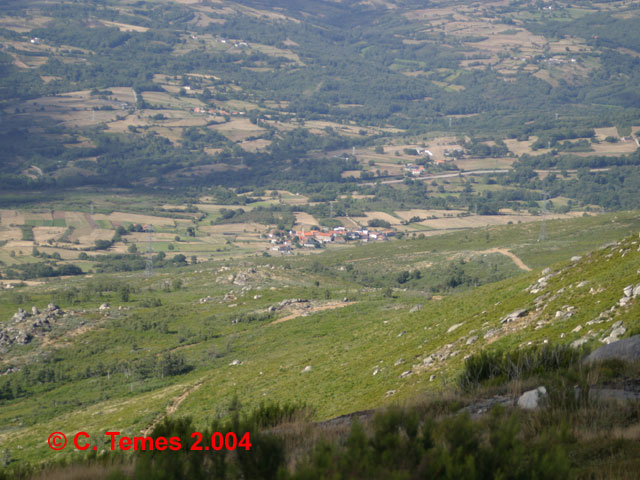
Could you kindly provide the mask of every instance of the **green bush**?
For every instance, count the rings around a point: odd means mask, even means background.
[[[470,389],[490,380],[506,381],[525,378],[533,375],[571,367],[577,365],[583,353],[566,345],[554,346],[547,344],[542,346],[534,346],[509,352],[494,351],[490,352],[483,351],[468,358],[465,362],[464,369],[459,379],[459,385],[464,389]]]
[[[518,413],[508,414],[500,409],[494,409],[488,419],[473,422],[468,414],[449,417],[438,423],[430,414],[422,417],[417,409],[402,409],[397,407],[375,415],[371,434],[367,432],[359,422],[355,421],[348,437],[342,446],[326,443],[319,444],[309,459],[297,468],[296,472],[286,478],[299,479],[332,478],[367,479],[400,479],[427,478],[450,479],[485,479],[506,478],[521,479],[552,478],[563,479],[568,477],[570,465],[563,446],[564,438],[552,428],[539,438],[531,441],[521,436],[522,424]]]

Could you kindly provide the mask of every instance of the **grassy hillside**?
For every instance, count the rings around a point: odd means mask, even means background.
[[[605,248],[599,246],[639,230],[637,213],[549,222],[546,242],[536,242],[537,232],[527,225],[513,225],[432,238],[396,241],[314,256],[280,259],[256,258],[233,263],[210,263],[158,273],[146,280],[139,274],[101,275],[88,280],[67,279],[1,293],[2,329],[25,326],[8,319],[21,306],[30,312],[33,304],[43,311],[53,301],[66,313],[51,320],[51,328],[34,329],[31,343],[4,345],[1,422],[3,439],[12,438],[11,456],[17,461],[65,458],[70,452],[53,453],[43,442],[52,431],[86,430],[99,439],[108,428],[130,433],[145,431],[165,414],[193,416],[198,427],[227,414],[230,400],[235,396],[250,409],[265,401],[307,403],[316,419],[325,419],[349,412],[407,401],[426,391],[446,391],[455,385],[466,357],[482,350],[509,350],[523,346],[586,340],[586,345],[596,345],[620,320],[628,333],[638,328],[637,301],[611,311],[627,285],[638,283],[639,254],[637,234]],[[528,256],[523,249],[518,252],[535,270],[522,273],[511,261],[496,272],[508,279],[474,288],[463,285],[434,294],[425,282],[432,282],[427,264],[466,258],[464,269],[484,259],[489,248],[509,249],[528,242],[536,246]],[[400,285],[392,274],[419,266],[425,276]],[[520,308],[528,313],[504,325],[500,320]],[[386,285],[374,285],[377,276],[388,279]],[[540,274],[540,267],[551,265],[551,273]],[[595,249],[576,261],[568,258]],[[101,303],[109,303],[110,309],[97,309]],[[571,236],[580,237],[580,241],[569,243]],[[30,325],[37,316],[25,319]],[[546,287],[538,279],[546,277]]]

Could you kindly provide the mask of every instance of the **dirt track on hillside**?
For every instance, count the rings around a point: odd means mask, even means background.
[[[156,425],[162,421],[165,417],[175,413],[181,404],[190,394],[194,392],[202,386],[203,382],[201,381],[186,389],[180,396],[176,397],[170,405],[166,409],[166,413],[159,415],[152,423],[148,428],[142,431],[143,435],[148,436],[152,432]]]
[[[531,271],[532,269],[525,264],[520,258],[508,250],[504,249],[497,248],[493,248],[488,250],[477,252],[480,253],[499,253],[508,257],[521,269],[525,271]]]
[[[298,308],[291,314],[273,321],[269,325],[273,325],[281,323],[303,316],[316,312],[334,309],[341,308],[353,303],[355,302],[333,302],[317,306],[313,306],[306,308]]]

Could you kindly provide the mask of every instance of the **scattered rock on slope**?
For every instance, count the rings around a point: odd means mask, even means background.
[[[452,325],[447,331],[447,333],[451,333],[464,324],[465,323],[459,323]]]
[[[621,324],[620,326],[616,326],[614,327],[609,335],[601,340],[603,342],[601,343],[610,344],[618,341],[619,339],[626,331],[625,326],[624,328]]]
[[[245,273],[239,272],[235,277],[233,281],[233,284],[237,285],[242,286],[246,285],[248,281],[248,277]]]
[[[524,316],[529,312],[525,309],[519,309],[512,312],[506,316],[501,320],[501,324],[509,323],[519,318]]]

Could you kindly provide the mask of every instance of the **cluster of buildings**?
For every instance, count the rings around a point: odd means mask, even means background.
[[[218,116],[225,116],[229,115],[240,116],[247,114],[243,111],[234,111],[230,112],[222,109],[211,108],[199,107],[195,107],[193,110],[194,113],[206,114]]]
[[[242,41],[236,41],[238,42],[233,42],[233,47],[238,48],[248,48],[249,46],[248,42]],[[230,43],[227,39],[221,38],[216,38],[216,41],[220,43],[225,44]]]
[[[429,157],[429,158],[433,157],[433,153],[429,150],[425,148],[416,148],[416,153],[421,156]]]
[[[364,242],[386,240],[390,237],[395,236],[395,231],[389,229],[383,230],[375,230],[365,229],[349,230],[344,227],[337,227],[332,230],[320,231],[322,230],[298,231],[292,230],[283,235],[282,233],[275,230],[270,231],[267,235],[272,245],[272,251],[284,254],[290,254],[294,247],[305,248],[320,248],[322,245],[334,243],[345,243],[349,241],[357,241]]]

